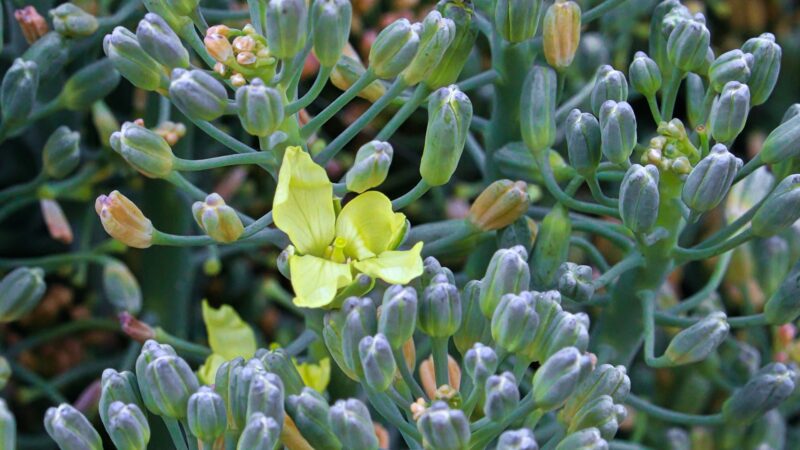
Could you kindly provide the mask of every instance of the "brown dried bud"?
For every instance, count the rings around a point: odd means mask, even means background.
[[[511,224],[526,212],[530,202],[527,191],[527,184],[522,181],[513,181],[505,179],[493,182],[481,193],[470,208],[469,221],[484,232],[503,228]]]
[[[40,202],[41,211],[51,237],[56,240],[69,245],[73,240],[73,233],[71,227],[60,206],[56,200],[46,199],[41,199]]]
[[[23,35],[27,42],[31,44],[35,42],[50,30],[44,17],[40,15],[34,6],[29,5],[14,12],[14,16],[20,27]]]
[[[118,315],[123,332],[132,339],[138,342],[143,343],[150,339],[155,339],[156,334],[154,329],[145,323],[139,320],[127,312],[123,312]]]

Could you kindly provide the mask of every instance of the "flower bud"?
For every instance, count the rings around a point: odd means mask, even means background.
[[[256,353],[256,357],[261,361],[267,371],[275,374],[280,378],[283,384],[286,395],[295,395],[300,393],[304,387],[302,378],[290,356],[282,348],[273,350]]]
[[[385,292],[378,322],[378,332],[386,338],[392,349],[400,349],[406,341],[412,338],[416,326],[417,318],[417,310],[418,304],[416,291],[410,287],[405,287],[398,285],[393,285]]]
[[[272,450],[279,441],[280,437],[281,427],[273,418],[268,417],[261,413],[255,413],[247,419],[247,423],[240,436],[237,445],[236,450]]]
[[[793,322],[800,314],[800,260],[791,269],[775,292],[771,296],[768,300],[764,308],[764,313],[768,322],[773,325],[781,325]]]
[[[501,422],[512,413],[519,403],[520,399],[520,394],[517,386],[517,382],[512,373],[505,372],[500,375],[493,375],[488,378],[485,385],[485,394],[486,398],[483,410],[486,417],[495,422]]]
[[[556,72],[552,69],[547,67],[535,65],[528,73],[523,84],[520,111],[520,123],[523,140],[531,153],[536,157],[543,156],[545,151],[551,147],[555,141],[556,135],[556,114],[557,81]]]
[[[187,414],[188,399],[199,387],[197,378],[185,360],[177,356],[172,355],[158,356],[148,364],[144,372],[144,385],[140,382],[140,386],[147,390],[155,408],[151,409],[152,413],[176,419],[184,419]]]
[[[255,136],[264,137],[271,134],[278,129],[285,117],[282,96],[276,89],[266,86],[261,79],[255,78],[249,85],[245,85],[238,88],[235,95],[238,115],[243,128],[250,134]]]
[[[545,57],[548,63],[557,70],[561,70],[571,65],[579,45],[581,30],[581,7],[573,1],[557,0],[546,11],[543,24],[543,48]]]
[[[73,131],[65,126],[59,126],[50,136],[46,142],[42,151],[43,163],[43,170],[50,178],[59,179],[63,178],[74,170],[78,165],[80,161],[80,133]]]
[[[204,38],[204,45],[208,53],[213,59],[222,64],[231,63],[234,57],[233,47],[227,36],[215,33],[208,33]]]
[[[244,227],[241,220],[234,209],[226,205],[224,199],[216,193],[212,193],[207,196],[204,202],[195,202],[192,207],[193,215],[199,227],[215,241],[223,243],[228,243],[236,241],[244,231]]]
[[[370,450],[377,450],[379,446],[378,441],[368,409],[362,402],[356,399],[348,399],[346,400],[339,400],[330,408],[329,419],[332,430],[341,441],[343,448],[348,448]]]
[[[303,436],[313,448],[341,448],[341,444],[333,431],[329,422],[329,413],[330,409],[327,400],[313,388],[305,387],[299,395],[293,395],[288,398],[287,407],[290,414],[299,429],[303,430]]]
[[[581,381],[591,370],[592,361],[588,355],[582,355],[578,349],[573,347],[566,347],[549,357],[534,374],[532,387],[535,403],[539,409],[546,411],[555,409],[562,405],[570,396]]]
[[[504,179],[495,181],[486,188],[473,203],[470,209],[469,221],[483,231],[491,231],[506,227],[515,221],[526,212],[530,202],[527,191],[527,184],[522,181],[514,181]]]
[[[369,58],[370,69],[380,79],[390,79],[395,77],[407,67],[418,51],[420,40],[418,27],[414,26],[406,18],[401,18],[392,23],[378,34],[370,49]]]
[[[66,37],[76,38],[90,36],[98,29],[99,25],[98,20],[92,15],[72,3],[62,3],[55,8],[50,10],[49,14],[52,20],[55,31]]]
[[[189,429],[194,437],[202,441],[213,441],[223,434],[226,428],[227,419],[225,406],[223,398],[211,388],[203,385],[200,389],[189,397],[187,408],[187,420]]]
[[[153,131],[133,122],[125,122],[120,131],[113,133],[110,140],[111,147],[118,153],[132,166],[144,175],[153,178],[163,178],[171,173],[174,162],[174,156],[171,148],[164,138]]]
[[[362,377],[363,373],[360,357],[359,346],[362,339],[367,336],[375,334],[377,329],[376,310],[375,306],[371,299],[367,298],[350,297],[345,302],[342,309],[345,313],[345,317],[341,333],[341,345],[345,366],[354,373]]]
[[[313,2],[311,12],[312,34],[314,52],[322,67],[333,67],[339,59],[344,48],[347,44],[351,28],[352,8],[350,0],[322,0]]]
[[[11,368],[6,358],[0,355],[0,390],[5,388],[11,376]],[[2,411],[3,404],[0,401],[0,411]],[[0,438],[0,442],[3,442],[2,438]],[[0,427],[2,427],[1,423]]]
[[[147,13],[139,23],[136,32],[137,39],[142,49],[160,64],[169,69],[189,67],[190,59],[188,52],[182,43],[180,39],[165,20],[158,15],[153,13]]]
[[[585,177],[591,176],[594,172],[599,164],[602,156],[601,145],[601,134],[599,122],[591,113],[582,113],[577,109],[573,109],[567,117],[565,134],[570,165],[580,174]]]
[[[604,439],[612,439],[616,433],[619,427],[619,423],[623,421],[627,415],[627,411],[623,405],[614,403],[613,399],[607,395],[603,395],[593,399],[583,406],[573,418],[571,418],[567,433],[571,433],[577,431],[592,428],[598,430]]]
[[[710,153],[693,168],[684,184],[682,192],[682,198],[685,204],[695,211],[700,212],[707,212],[716,207],[725,197],[730,189],[738,171],[742,166],[742,161],[730,153],[724,145],[718,144],[712,148]]]
[[[715,312],[710,314],[691,326],[678,333],[671,341],[664,355],[665,360],[674,365],[683,365],[705,360],[724,340],[728,334],[730,327],[723,312]]]
[[[344,348],[344,326],[346,322],[347,315],[353,306],[353,301],[347,298],[341,308],[337,310],[332,310],[325,314],[323,321],[322,335],[327,349],[337,365],[351,380],[358,381],[358,377],[355,369],[349,366],[345,357]],[[368,334],[365,332],[359,339]],[[348,350],[352,349],[348,346]]]
[[[200,70],[186,70],[178,68],[173,70],[169,91],[170,98],[173,102],[182,112],[195,119],[210,121],[217,119],[225,113],[228,100],[226,89],[221,83],[212,76]]]
[[[145,342],[135,364],[135,379],[138,383],[140,395],[145,406],[148,410],[153,411],[157,410],[157,406],[152,397],[151,390],[146,387],[145,380],[145,373],[149,364],[157,358],[163,356],[176,356],[175,350],[170,346],[166,344],[160,344],[152,339]]]
[[[494,350],[490,347],[478,342],[469,350],[465,354],[463,363],[466,371],[472,380],[474,386],[480,386],[485,384],[489,377],[495,373],[499,364],[498,358]]]
[[[685,72],[692,72],[698,70],[704,65],[710,45],[710,33],[705,24],[705,19],[701,14],[697,14],[694,18],[678,21],[674,28],[671,32],[667,44],[667,53],[670,62],[678,68]]]
[[[510,293],[518,294],[528,289],[530,282],[530,271],[527,263],[528,255],[523,246],[516,246],[509,249],[499,249],[493,255],[480,286],[480,307],[483,314],[488,319],[492,318],[503,296]]]
[[[535,310],[539,318],[539,322],[533,342],[528,348],[525,357],[533,361],[542,362],[547,359],[547,343],[550,338],[550,334],[554,331],[555,327],[554,323],[562,320],[561,296],[558,291],[552,290],[551,291],[541,292],[531,291],[530,293],[534,298]]]
[[[580,265],[570,262],[565,262],[560,267],[557,275],[558,281],[558,289],[561,294],[575,301],[582,302],[590,300],[593,296],[595,289],[593,282],[593,271],[590,266]]]
[[[422,179],[432,186],[447,184],[456,169],[465,145],[473,110],[471,102],[467,95],[460,91],[455,84],[438,90],[429,96],[428,105],[428,119],[422,158],[420,165],[420,172]]]
[[[509,248],[520,245],[529,253],[531,252],[538,233],[538,226],[534,220],[529,217],[523,215],[508,226],[500,230],[496,236],[497,248]]]
[[[335,65],[330,77],[331,83],[338,88],[344,91],[351,87],[366,71],[361,62],[347,55],[343,55]],[[379,80],[375,80],[359,92],[358,96],[374,103],[385,93],[387,89],[385,83]]]
[[[111,34],[106,35],[103,41],[103,49],[117,71],[135,86],[147,91],[154,91],[162,86],[162,80],[165,76],[160,65],[140,45],[135,34],[122,27],[116,27]]]
[[[533,341],[539,321],[532,296],[527,292],[523,292],[519,295],[513,294],[507,294],[502,297],[491,318],[491,327],[492,337],[498,346],[511,353],[517,353],[526,349]]]
[[[457,288],[445,275],[441,274],[435,277],[424,291],[418,303],[418,327],[425,333],[432,337],[448,337],[453,335],[461,325],[462,313],[461,299]]]
[[[540,356],[541,359],[546,359],[557,352],[566,347],[574,347],[581,351],[585,351],[588,345],[588,335],[589,321],[588,316],[584,313],[573,314],[565,311],[559,311],[548,325],[549,331],[543,341],[536,342],[537,346],[533,355]]]
[[[557,203],[545,217],[541,223],[531,260],[533,285],[539,288],[544,288],[548,289],[555,286],[558,281],[556,277],[559,268],[567,259],[569,248],[569,238],[572,228],[567,209]]]
[[[195,11],[199,4],[199,0],[165,0],[165,6],[169,7],[176,15],[181,16],[189,16]]]
[[[719,56],[711,65],[708,73],[710,82],[713,89],[718,93],[723,92],[725,85],[732,81],[742,83],[746,83],[750,77],[750,69],[754,62],[753,54],[745,53],[738,49],[734,49]]]
[[[657,220],[659,205],[659,173],[657,168],[653,165],[642,166],[635,163],[627,170],[620,189],[619,204],[619,211],[625,226],[637,233],[646,233],[652,230]]]
[[[303,48],[307,39],[308,7],[305,0],[270,0],[266,5],[266,36],[271,54],[277,58],[281,59],[294,58]]]
[[[608,364],[604,364],[592,371],[580,384],[566,402],[563,409],[559,411],[558,418],[561,423],[567,426],[573,421],[575,416],[591,401],[602,396],[609,396],[614,402],[622,403],[630,391],[630,381],[625,366],[612,366]]]
[[[415,55],[401,75],[406,84],[413,85],[422,81],[430,75],[440,62],[447,49],[455,37],[455,23],[451,20],[442,16],[440,12],[432,9],[423,20],[419,34],[419,46]]]
[[[51,80],[57,74],[63,73],[64,68],[70,59],[68,40],[55,31],[47,33],[35,42],[23,53],[21,57],[24,61],[36,63],[39,73],[40,80]]]
[[[0,110],[5,128],[11,128],[25,123],[34,107],[39,81],[38,63],[17,58],[5,74],[0,87]]]
[[[751,105],[756,106],[764,103],[772,92],[777,82],[778,76],[780,72],[782,49],[775,41],[775,36],[770,33],[764,33],[758,37],[752,38],[745,42],[742,48],[742,52],[753,54],[753,62],[750,68],[751,73],[747,83],[750,89],[751,95]]]
[[[40,15],[34,6],[29,5],[14,11],[14,17],[19,26],[23,36],[28,44],[33,44],[47,33],[48,33],[49,29],[47,22],[44,17]]]
[[[779,233],[790,226],[800,218],[800,175],[796,174],[787,177],[768,195],[754,216],[751,223],[751,229],[754,235],[761,237],[768,237]]]
[[[568,435],[556,446],[555,450],[606,450],[609,448],[607,442],[602,437],[599,430],[596,428],[587,428]]]
[[[126,197],[117,191],[112,191],[108,196],[102,195],[97,198],[95,204],[95,210],[99,217],[104,228],[109,235],[128,246],[138,248],[148,248],[152,243],[152,237],[154,229],[150,220],[146,218],[138,207]]]
[[[150,439],[150,428],[146,416],[135,403],[125,404],[117,400],[109,406],[107,414],[108,418],[106,429],[112,441],[118,450],[145,450]]]
[[[45,429],[47,433],[56,443],[63,450],[102,450],[103,448],[101,437],[84,415],[72,406],[65,403],[57,407],[52,407],[48,409],[45,415],[44,422]]]
[[[770,133],[764,142],[758,156],[765,164],[773,164],[789,160],[797,157],[800,153],[800,116],[794,116],[781,124]]]
[[[480,308],[480,304],[481,282],[477,280],[471,280],[464,288],[462,296],[462,325],[453,337],[453,340],[457,349],[463,355],[478,342],[487,342],[491,337],[491,330],[489,321],[483,314]]]
[[[592,109],[595,115],[599,116],[602,107],[605,102],[611,100],[615,102],[626,102],[628,98],[628,84],[624,74],[620,71],[615,70],[609,65],[604,65],[598,69],[597,75],[591,97],[591,101]]]
[[[602,152],[608,160],[615,164],[621,165],[626,164],[637,143],[637,124],[635,115],[630,105],[626,102],[617,102],[610,100],[602,104],[599,114],[599,120],[601,131]]]
[[[631,85],[636,91],[645,96],[653,96],[658,92],[662,85],[662,75],[657,63],[643,52],[637,52],[632,62],[629,67],[629,74]]]
[[[4,399],[0,398],[0,445],[6,449],[16,449],[16,424],[15,417],[9,409]]]
[[[348,191],[360,193],[378,186],[385,181],[393,158],[393,147],[387,142],[374,140],[360,147],[356,155],[355,161],[350,169],[346,174],[345,179]]]
[[[424,81],[428,88],[432,90],[455,83],[468,60],[474,46],[478,31],[472,22],[474,12],[471,5],[457,1],[446,1],[437,3],[437,8],[445,18],[452,20],[455,25],[455,33],[452,41],[429,76]]]
[[[379,333],[374,336],[366,336],[360,341],[359,348],[359,352],[366,385],[378,392],[384,392],[391,386],[395,373],[397,369],[390,343],[384,335]]]
[[[105,295],[111,304],[119,311],[126,311],[135,316],[140,311],[142,304],[142,294],[138,283],[135,277],[125,264],[115,261],[104,264],[103,272],[103,288]]]
[[[744,84],[734,81],[732,81],[726,84],[722,92],[715,100],[712,107],[710,117],[710,131],[715,140],[719,142],[731,142],[741,133],[746,123],[750,107],[750,97],[749,88]]]
[[[283,385],[279,377],[275,374],[264,371],[260,361],[252,360],[257,362],[261,370],[255,371],[249,386],[247,394],[247,401],[245,417],[250,417],[256,413],[261,413],[273,419],[276,423],[283,424],[285,416],[284,405],[284,396]]]
[[[509,430],[502,433],[498,438],[496,450],[540,450],[532,430],[528,428],[521,428],[517,430]]]
[[[685,78],[686,88],[685,98],[688,121],[691,126],[695,128],[701,125],[705,126],[706,121],[709,113],[709,108],[705,100],[706,87],[701,76],[694,73],[689,73]]]
[[[535,36],[538,26],[542,4],[542,0],[497,0],[494,12],[494,21],[496,29],[503,39],[512,43],[519,43],[530,39]]]
[[[215,379],[215,389],[224,399],[226,397],[216,385],[216,382],[222,381],[223,385],[227,384],[227,409],[231,427],[237,429],[242,429],[247,425],[248,411],[248,406],[250,402],[251,385],[255,379],[266,373],[263,365],[258,359],[251,359],[245,363],[244,361],[236,361],[231,365],[225,368],[227,370],[220,376],[219,372],[223,370],[223,365],[218,370],[218,375]],[[264,383],[262,381],[259,391],[263,392]],[[256,406],[255,399],[254,397],[254,406]]]
[[[102,422],[107,429],[110,423],[109,416],[109,408],[112,403],[133,404],[140,406],[142,405],[142,401],[135,375],[131,372],[127,371],[118,372],[113,369],[105,369],[102,374],[101,381],[101,393],[98,405],[98,412]]]
[[[27,314],[37,306],[45,293],[46,287],[44,279],[44,270],[37,268],[19,267],[4,276],[0,282],[0,323],[14,321],[19,319]]]
[[[781,363],[771,363],[763,368],[741,388],[735,390],[733,394],[722,405],[722,415],[727,423],[744,425],[752,422],[768,411],[778,406],[793,393],[795,386],[796,373],[794,369]]]
[[[452,409],[443,401],[435,401],[421,416],[417,422],[417,426],[423,437],[423,447],[432,450],[456,450],[468,448],[471,435],[469,421],[462,410]]]
[[[214,385],[214,389],[222,398],[227,414],[228,424],[231,428],[236,426],[233,414],[233,398],[235,391],[236,385],[234,384],[237,370],[244,366],[244,358],[238,357],[231,360],[223,362],[218,368],[215,376]]]

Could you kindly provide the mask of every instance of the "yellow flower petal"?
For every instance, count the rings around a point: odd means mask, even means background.
[[[208,357],[203,365],[198,369],[197,374],[201,382],[206,385],[213,385],[215,382],[216,373],[219,368],[226,360],[225,358],[217,354],[213,354]]]
[[[329,384],[331,372],[331,364],[329,358],[323,358],[316,364],[305,362],[299,365],[295,360],[295,365],[305,385],[315,390],[320,393],[324,392]]]
[[[257,345],[254,333],[250,326],[242,320],[233,308],[228,305],[224,305],[218,309],[211,308],[205,299],[202,304],[202,315],[207,329],[209,344],[213,353],[221,356],[226,361],[240,356],[246,359],[252,357],[256,350]]]
[[[298,147],[288,147],[285,153],[279,174],[273,207],[273,219],[277,227],[286,233],[300,253],[321,256],[334,237],[335,225],[335,216],[332,199],[333,195],[332,185],[324,169],[315,163],[308,154]]]
[[[345,253],[349,256],[360,260],[374,257],[390,249],[390,245],[395,244],[397,234],[405,228],[405,215],[393,212],[390,200],[384,195],[376,191],[368,191],[356,197],[344,206],[336,221],[336,236],[346,239]]]
[[[291,283],[295,293],[294,303],[298,306],[311,308],[324,306],[330,303],[334,298],[338,289],[347,285],[353,280],[349,264],[342,264],[310,255],[299,256],[293,255],[289,259]]]
[[[361,272],[376,278],[379,278],[388,283],[395,284],[406,284],[423,273],[423,264],[421,256],[423,242],[418,242],[412,249],[405,251],[387,251],[382,253],[377,257],[355,262],[354,267]]]

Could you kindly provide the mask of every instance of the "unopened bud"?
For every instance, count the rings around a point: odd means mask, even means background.
[[[492,337],[497,345],[506,351],[512,353],[522,352],[533,342],[539,322],[538,316],[535,310],[535,301],[528,291],[520,294],[507,294],[503,296],[494,311],[491,321]]]
[[[790,226],[800,218],[800,175],[796,174],[787,177],[768,195],[754,216],[751,223],[751,229],[754,235],[761,237],[768,237],[779,233]]]
[[[261,413],[256,413],[249,417],[245,426],[239,438],[237,445],[236,450],[272,450],[279,441],[281,426],[273,418],[268,417]]]
[[[208,194],[204,202],[195,202],[192,207],[193,215],[197,223],[204,232],[217,242],[226,243],[234,242],[241,236],[244,231],[244,227],[241,220],[234,209],[226,205],[224,199],[216,193]]]
[[[453,335],[461,325],[462,313],[461,300],[457,287],[448,280],[446,276],[440,274],[435,277],[424,291],[418,303],[418,327],[425,333],[432,337],[448,337]]]
[[[775,164],[795,158],[800,154],[800,116],[794,116],[785,121],[771,132],[763,143],[761,150],[758,156],[765,164]]]
[[[659,202],[659,192],[658,188],[659,176],[658,169],[653,165],[642,166],[635,163],[627,170],[620,189],[619,206],[619,211],[625,226],[637,233],[646,233],[652,230],[655,225],[658,216]]]
[[[74,111],[88,110],[95,102],[104,98],[116,88],[120,80],[119,72],[114,67],[110,59],[104,58],[88,65],[75,72],[67,81],[64,86],[59,98],[66,109]]]
[[[350,0],[321,0],[312,3],[311,16],[314,52],[322,67],[332,67],[337,63],[348,40],[351,28],[352,8]]]
[[[49,29],[48,25],[44,17],[40,15],[34,6],[29,5],[14,11],[14,17],[18,24],[27,43],[32,44],[47,33]]]
[[[299,429],[303,429],[303,436],[313,448],[325,448],[329,446],[337,448],[336,445],[341,445],[329,422],[329,413],[330,409],[327,400],[320,394],[312,388],[306,387],[297,395],[293,395],[288,398],[287,407],[290,414]]]
[[[132,372],[126,371],[118,372],[113,369],[105,369],[102,374],[101,381],[101,393],[98,405],[98,412],[102,422],[107,429],[110,423],[109,418],[109,411],[110,405],[116,402],[120,402],[124,404],[135,404],[141,407],[142,401],[135,376]]]
[[[140,45],[148,54],[162,65],[170,69],[179,68],[185,68],[189,67],[189,54],[180,39],[163,18],[156,14],[152,13],[147,13],[139,23],[136,32],[137,39]]]
[[[534,157],[544,155],[545,151],[551,147],[555,141],[556,135],[556,116],[557,78],[556,73],[553,69],[543,66],[536,65],[528,72],[523,85],[520,109],[520,121],[523,140]]]
[[[757,37],[749,39],[742,47],[742,51],[753,55],[753,62],[750,68],[750,76],[747,81],[751,94],[751,105],[756,106],[764,103],[769,97],[776,85],[781,65],[782,49],[775,41],[775,36],[770,33],[765,33]]]
[[[556,446],[555,450],[605,450],[609,448],[607,442],[602,437],[599,430],[596,428],[587,428],[568,435]]]
[[[567,117],[565,130],[569,160],[570,165],[580,174],[585,177],[591,176],[597,168],[600,162],[602,156],[601,145],[601,135],[600,124],[596,117],[589,113],[583,113],[577,109],[573,109]]]
[[[419,47],[420,41],[418,30],[407,19],[403,18],[397,20],[380,32],[371,47],[369,55],[369,65],[376,77],[383,79],[390,79],[395,77],[407,67],[416,54]]]
[[[544,18],[543,29],[543,47],[546,60],[554,68],[561,70],[571,65],[579,45],[581,32],[581,7],[573,1],[567,0],[556,0],[547,10]]]
[[[413,58],[403,72],[401,76],[407,84],[412,85],[419,83],[428,77],[438,65],[447,49],[455,37],[455,23],[448,18],[443,17],[439,11],[433,10],[426,15],[419,32],[419,47]]]
[[[348,56],[344,55],[337,62],[331,74],[330,79],[333,85],[344,91],[353,85],[366,71],[362,64],[357,60]],[[372,102],[377,101],[386,91],[386,86],[382,81],[376,80],[359,92],[358,96]]]
[[[559,411],[558,418],[562,424],[568,425],[578,413],[585,406],[592,400],[602,396],[609,396],[615,403],[623,403],[630,391],[630,381],[625,366],[612,366],[607,363],[598,367],[584,379],[567,401],[563,409]]]
[[[348,399],[346,400],[339,400],[330,408],[329,419],[332,429],[342,442],[343,448],[348,448],[370,450],[378,450],[378,440],[374,430],[371,417],[367,408],[362,402],[356,399]]]
[[[103,448],[101,437],[88,420],[83,414],[69,404],[64,403],[56,407],[52,407],[48,409],[45,415],[44,422],[45,429],[50,437],[56,442],[60,449],[65,450],[102,450]]]
[[[471,5],[461,2],[450,1],[438,3],[437,8],[445,18],[452,20],[455,25],[455,35],[433,71],[424,81],[427,87],[433,90],[456,82],[473,49],[478,32],[477,27],[472,24],[474,11]]]
[[[662,75],[658,64],[646,54],[643,52],[637,52],[629,68],[629,75],[632,87],[638,92],[646,96],[653,96],[658,92],[662,84]]]
[[[345,179],[348,191],[360,193],[378,186],[386,179],[393,156],[393,148],[388,142],[380,141],[372,141],[359,148],[356,155],[355,161],[350,169],[346,174]]]
[[[752,54],[745,53],[738,49],[734,49],[721,55],[711,64],[708,74],[711,85],[717,93],[721,93],[728,82],[735,81],[741,83],[745,83],[749,80],[752,67],[754,63],[754,58]]]
[[[614,403],[613,399],[607,395],[602,395],[586,403],[571,420],[567,432],[568,433],[591,428],[596,428],[604,439],[612,439],[617,432],[620,423],[624,420],[627,415],[627,411],[623,405]]]
[[[103,276],[103,288],[105,295],[111,304],[119,311],[125,311],[135,316],[140,311],[142,303],[142,294],[138,283],[135,277],[124,263],[113,261],[104,265]]]
[[[17,58],[5,74],[0,87],[0,106],[4,127],[8,128],[23,124],[28,118],[34,106],[39,83],[39,73],[37,63]]]
[[[61,126],[53,132],[45,143],[42,153],[43,161],[43,169],[48,176],[55,179],[61,179],[73,171],[78,165],[80,161],[80,133],[73,131],[65,126]]]
[[[37,268],[19,267],[4,276],[0,282],[0,323],[14,321],[24,316],[34,309],[39,303],[45,293],[46,287],[44,279],[44,270]]]
[[[797,375],[794,369],[781,363],[773,363],[764,367],[742,387],[736,390],[723,404],[722,413],[727,423],[738,424],[747,424],[752,422],[768,411],[778,406],[792,394],[795,388],[795,380]]]
[[[494,350],[490,347],[478,342],[469,350],[465,353],[463,364],[468,375],[472,380],[474,386],[480,386],[485,384],[489,377],[495,373],[498,367],[499,363],[498,357]]]
[[[122,402],[118,401],[111,404],[108,409],[108,421],[106,425],[106,429],[112,441],[118,450],[146,450],[151,435],[150,428],[146,416],[135,403],[125,404]]]
[[[674,28],[670,34],[667,44],[667,50],[669,61],[684,72],[692,72],[698,70],[704,65],[710,45],[710,33],[705,24],[705,19],[701,14],[697,14],[694,18],[685,20],[678,21]]]
[[[155,338],[155,330],[147,324],[137,319],[129,313],[123,311],[119,316],[119,318],[122,330],[127,336],[136,341],[142,343]]]
[[[116,27],[111,34],[106,35],[103,41],[104,51],[118,72],[135,86],[148,91],[154,91],[162,86],[162,81],[166,78],[160,65],[140,45],[135,34],[122,27]]]
[[[602,152],[608,160],[615,164],[622,165],[627,163],[637,143],[637,122],[632,107],[626,102],[617,102],[610,100],[602,104],[599,114],[599,120],[601,131]]]
[[[390,343],[384,335],[379,333],[374,336],[367,336],[362,339],[359,345],[359,351],[365,382],[368,386],[378,392],[384,392],[391,386],[397,369]]]
[[[304,386],[303,381],[291,357],[282,348],[273,350],[256,353],[256,357],[261,361],[267,371],[275,374],[280,378],[287,395],[295,395],[300,393]]]
[[[92,15],[72,3],[63,3],[48,12],[52,19],[54,28],[56,31],[66,37],[84,37],[89,36],[95,32],[99,26],[98,20]]]
[[[473,111],[470,99],[454,85],[439,89],[429,96],[428,105],[428,119],[420,170],[421,177],[431,186],[437,186],[445,184],[449,181],[456,169],[465,145]]]
[[[171,148],[162,136],[134,122],[125,122],[120,131],[113,133],[110,139],[111,147],[118,153],[132,166],[144,175],[153,178],[163,178],[171,173],[174,162],[174,156]]]
[[[198,381],[196,376],[184,359],[174,355],[166,355],[155,358],[147,365],[144,374],[144,379],[140,381],[140,388],[147,390],[155,408],[150,408],[153,413],[175,419],[182,419],[186,417],[189,397],[198,389]]]
[[[724,340],[728,335],[730,326],[727,322],[725,313],[715,311],[688,328],[684,329],[672,339],[664,355],[665,359],[674,365],[682,365],[700,361],[706,359]]]
[[[444,401],[436,401],[423,413],[417,422],[417,426],[423,437],[423,446],[432,450],[448,450],[468,448],[471,434],[468,420],[463,411],[459,409],[451,409]]]
[[[797,262],[790,270],[778,288],[768,300],[764,308],[764,313],[768,322],[774,325],[779,325],[791,323],[800,315],[800,262]]]
[[[494,20],[495,26],[499,34],[506,40],[512,43],[518,43],[523,42],[534,37],[538,28],[542,4],[542,0],[534,0],[530,1],[522,0],[498,0],[495,5],[494,14]]]
[[[483,314],[480,307],[481,282],[477,280],[472,280],[464,287],[462,295],[462,325],[453,337],[454,344],[461,354],[463,355],[478,342],[488,342],[487,339],[491,337],[491,332],[489,320]]]
[[[609,65],[604,65],[598,69],[594,87],[592,91],[591,100],[592,109],[595,115],[599,116],[602,107],[605,102],[611,100],[615,102],[626,102],[628,98],[628,84],[624,74],[620,71],[615,70]]]
[[[487,381],[485,387],[485,401],[483,410],[486,417],[495,422],[501,422],[519,405],[520,396],[516,380],[510,372],[501,373],[503,374],[490,376]]]
[[[229,63],[234,56],[233,49],[230,42],[227,37],[219,34],[209,33],[204,37],[204,44],[206,49],[210,56],[220,63]]]
[[[570,262],[566,262],[560,266],[557,276],[558,280],[558,289],[562,295],[579,302],[587,301],[591,299],[594,293],[595,289],[593,282],[593,271],[590,266],[580,265]]]
[[[302,50],[307,39],[308,7],[305,0],[269,0],[266,5],[266,36],[271,54],[277,58],[292,58]]]
[[[722,92],[715,101],[712,107],[710,117],[710,131],[715,140],[719,142],[730,142],[734,140],[744,128],[746,123],[750,107],[750,94],[748,86],[735,81],[732,81],[726,84]]]
[[[200,70],[186,70],[178,68],[173,70],[169,90],[170,98],[180,110],[192,118],[208,121],[212,121],[223,115],[226,111],[228,99],[224,85],[212,76]]]
[[[567,347],[550,356],[536,372],[533,378],[533,395],[538,408],[547,411],[557,408],[565,402],[585,376],[591,371],[592,361],[588,355],[582,355],[579,350],[573,347]]]
[[[469,221],[484,232],[503,228],[511,224],[527,211],[530,202],[527,192],[527,184],[522,181],[513,181],[505,179],[492,182],[476,199],[470,209]]]
[[[685,204],[695,211],[700,212],[707,212],[714,208],[724,199],[731,187],[738,171],[742,166],[742,161],[730,153],[724,145],[718,144],[711,149],[710,154],[698,163],[690,173],[684,184],[682,192],[682,198]]]
[[[344,302],[342,309],[345,315],[341,332],[341,347],[346,367],[356,374],[363,375],[362,365],[360,358],[359,346],[362,339],[367,336],[374,335],[377,329],[376,308],[371,299],[366,298],[351,297]]]
[[[558,203],[545,217],[541,223],[531,259],[533,286],[548,289],[555,286],[558,281],[556,277],[559,268],[567,259],[569,248],[569,238],[572,228],[571,222],[567,209]]]
[[[502,433],[498,439],[496,450],[540,450],[532,430],[528,428],[521,428],[517,430],[509,430]]]
[[[417,306],[418,302],[416,292],[413,288],[394,285],[385,292],[378,322],[378,330],[388,341],[392,349],[398,349],[402,347],[405,342],[412,338],[417,322]]]

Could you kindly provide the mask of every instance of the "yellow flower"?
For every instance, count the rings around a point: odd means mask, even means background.
[[[236,357],[251,358],[255,353],[257,345],[254,333],[250,326],[244,322],[232,307],[224,305],[218,309],[211,308],[205,299],[202,304],[202,315],[206,326],[209,343],[212,353],[207,359],[203,366],[198,369],[198,376],[204,384],[213,384],[217,370],[221,364]]]
[[[421,275],[423,268],[421,256],[422,242],[418,243],[409,251],[395,251],[406,231],[406,219],[403,214],[393,212],[390,199],[377,191],[369,191],[359,195],[347,203],[337,214],[333,198],[333,187],[323,168],[314,163],[310,156],[298,147],[289,147],[286,151],[280,171],[273,207],[273,216],[276,226],[288,235],[296,250],[289,260],[290,278],[295,293],[294,304],[303,307],[321,307],[333,302],[337,291],[353,281],[354,274],[360,272],[393,284],[404,284]]]
[[[316,364],[305,362],[298,364],[295,360],[294,363],[305,385],[312,388],[318,392],[323,394],[329,383],[331,372],[331,364],[329,358],[323,358]]]

